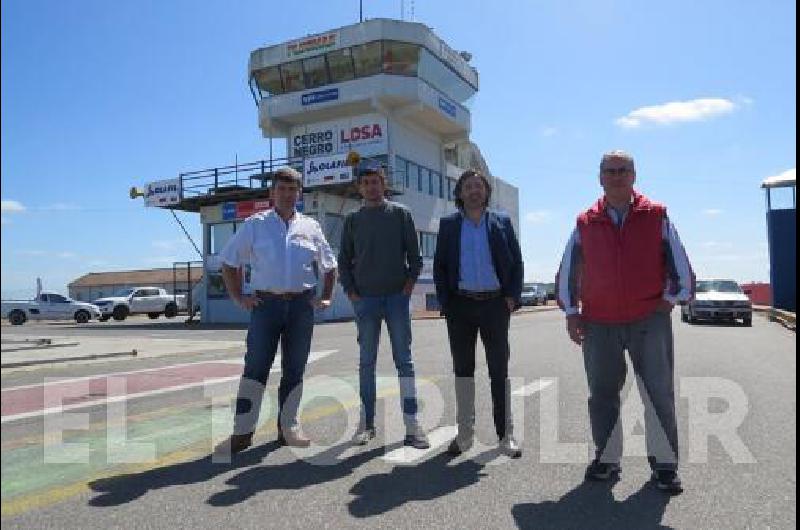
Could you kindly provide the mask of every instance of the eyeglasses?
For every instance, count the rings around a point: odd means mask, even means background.
[[[605,167],[607,168],[601,168],[601,172],[606,175],[623,175],[632,172],[632,168],[626,167],[611,168]]]

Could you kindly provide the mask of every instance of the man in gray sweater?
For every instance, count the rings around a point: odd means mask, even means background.
[[[339,256],[340,281],[354,308],[360,351],[359,373],[362,416],[360,427],[354,439],[355,443],[365,445],[375,437],[376,363],[382,319],[386,321],[400,385],[401,403],[406,433],[404,444],[421,449],[429,448],[429,442],[417,423],[417,405],[414,370],[411,349],[410,297],[422,266],[415,226],[410,212],[404,205],[385,200],[386,184],[384,171],[377,162],[367,160],[358,166],[357,173],[359,189],[365,205],[345,218]]]

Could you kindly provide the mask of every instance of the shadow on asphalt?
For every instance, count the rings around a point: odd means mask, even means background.
[[[447,466],[448,462],[454,458],[446,453],[440,454],[417,465],[397,466],[387,473],[373,475],[365,477],[351,488],[350,493],[356,496],[348,505],[349,513],[356,518],[365,518],[385,513],[413,501],[426,501],[438,498],[477,483],[485,475],[482,471],[484,465],[479,462],[485,462],[490,454],[496,456],[497,450],[489,450],[476,457],[465,460],[454,466]]]
[[[211,455],[199,459],[136,473],[95,480],[89,484],[91,491],[101,494],[89,500],[88,505],[96,507],[104,507],[117,506],[131,502],[151,491],[167,487],[205,482],[219,475],[235,469],[257,465],[271,453],[281,447],[276,440],[236,455],[229,464],[213,463]]]
[[[615,500],[612,493],[613,483],[585,481],[556,501],[549,501],[515,505],[512,510],[516,525],[522,529],[564,529],[568,528],[617,529],[621,528],[662,529],[670,528],[661,524],[670,496],[659,490],[650,482],[646,483],[635,493],[623,501]]]

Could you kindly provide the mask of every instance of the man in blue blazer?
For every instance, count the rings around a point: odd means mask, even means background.
[[[502,452],[513,458],[521,457],[521,450],[513,435],[508,368],[510,353],[508,334],[511,313],[519,307],[523,281],[523,264],[520,247],[510,219],[507,215],[487,210],[492,189],[487,177],[475,170],[466,170],[459,179],[453,192],[459,212],[440,219],[434,263],[434,281],[442,312],[446,319],[456,382],[456,391],[458,434],[447,449],[450,454],[458,455],[472,447],[474,435],[474,380],[476,343],[479,332],[485,349],[490,379],[494,421]]]

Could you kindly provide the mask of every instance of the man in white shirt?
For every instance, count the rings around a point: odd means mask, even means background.
[[[216,453],[235,454],[251,446],[265,386],[279,343],[281,347],[281,379],[279,391],[278,442],[289,446],[306,447],[311,443],[301,432],[297,422],[297,413],[302,391],[302,379],[310,350],[315,310],[330,307],[336,272],[336,259],[317,221],[296,211],[295,205],[302,190],[302,176],[292,168],[282,168],[274,173],[271,197],[274,202],[274,209],[252,215],[241,225],[219,255],[223,263],[222,274],[227,291],[234,302],[251,312],[244,369],[238,392],[233,434],[215,449]],[[240,270],[245,263],[250,265],[253,294],[243,294]],[[321,298],[315,298],[317,279],[315,265],[325,275]]]

